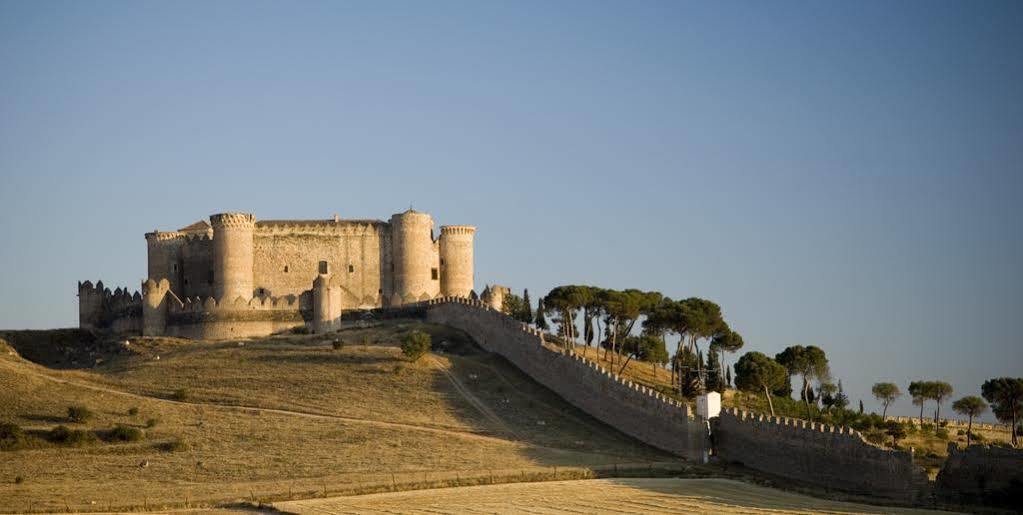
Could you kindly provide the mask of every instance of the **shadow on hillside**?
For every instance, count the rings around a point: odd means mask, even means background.
[[[23,415],[19,415],[19,417],[29,421],[50,424],[64,424],[69,423],[66,416],[59,416],[40,414],[27,414]]]
[[[475,344],[466,333],[444,326],[426,326],[425,330],[433,336],[435,354],[451,363],[447,371],[459,385],[440,370],[435,374],[433,388],[448,394],[453,410],[463,422],[486,434],[527,444],[521,451],[524,457],[542,467],[583,466],[611,466],[615,464],[678,461],[675,457],[644,444],[606,425],[573,406],[545,387],[537,383],[501,356],[487,352]]]

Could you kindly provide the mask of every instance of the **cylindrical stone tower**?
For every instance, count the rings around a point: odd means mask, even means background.
[[[392,255],[394,292],[404,300],[410,296],[417,300],[425,293],[431,291],[431,274],[432,264],[436,257],[433,245],[433,223],[431,215],[410,210],[403,213],[393,215],[390,220],[392,235]]]
[[[170,288],[170,283],[165,277],[158,280],[151,278],[142,283],[143,305],[143,336],[160,336],[165,334],[166,330],[167,305],[166,296]]]
[[[441,295],[448,296],[468,297],[474,286],[473,246],[474,242],[475,227],[463,225],[455,226],[442,226],[440,238],[440,287]]]
[[[172,291],[181,292],[181,271],[179,262],[180,250],[184,241],[184,235],[178,231],[168,232],[156,232],[146,233],[148,261],[147,277],[158,281],[164,278],[168,279]]]
[[[213,296],[219,301],[233,301],[239,297],[249,301],[253,294],[253,234],[255,218],[252,214],[240,213],[222,213],[213,215],[209,218],[213,229]]]

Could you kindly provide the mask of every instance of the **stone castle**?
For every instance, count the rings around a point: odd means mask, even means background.
[[[79,283],[79,320],[82,328],[197,338],[218,338],[261,336],[303,325],[319,333],[337,328],[343,310],[395,307],[441,297],[475,297],[473,259],[475,227],[464,225],[441,226],[436,239],[431,215],[410,209],[385,221],[371,220],[259,220],[249,213],[220,213],[176,231],[156,231],[145,234],[148,248],[148,270],[141,294],[119,288],[112,292],[99,283]]]

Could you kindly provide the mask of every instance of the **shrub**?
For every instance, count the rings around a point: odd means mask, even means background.
[[[138,415],[139,411],[140,410],[136,407],[133,407],[129,409],[127,413],[131,416],[135,416]]]
[[[362,345],[367,346],[369,346],[371,343],[370,338],[368,335],[364,335],[362,341]]]
[[[310,329],[304,325],[300,326],[298,326],[291,329],[291,333],[293,334],[300,335],[305,335],[310,334]]]
[[[958,429],[956,433],[957,436],[964,436],[966,433],[966,431],[962,429]]]
[[[178,401],[183,401],[189,399],[189,391],[184,388],[179,388],[172,393],[170,399]]]
[[[985,441],[985,437],[982,434],[974,432],[971,437],[971,442],[974,443],[980,443]]]
[[[920,430],[925,433],[934,431],[935,427],[934,425],[929,423],[926,423],[921,425]]]
[[[80,445],[94,442],[96,438],[93,433],[80,430],[72,430],[62,424],[50,430],[47,434],[47,440],[53,443],[65,445]]]
[[[106,439],[109,441],[132,442],[141,440],[143,437],[143,431],[137,428],[128,426],[122,424],[118,424],[106,434]]]
[[[339,351],[343,349],[345,342],[340,338],[335,338],[332,343],[332,347],[335,351]]]
[[[394,375],[398,375],[402,372],[403,368],[402,365],[398,364],[399,365],[394,365],[392,371]]]
[[[9,423],[2,423],[0,426],[0,450],[9,450],[18,448],[24,443],[25,435],[22,429],[17,425]]]
[[[864,437],[866,438],[868,442],[878,445],[885,443],[886,437],[885,433],[873,430],[868,432],[864,433]]]
[[[404,355],[414,362],[417,361],[430,350],[431,344],[431,339],[430,335],[419,331],[412,331],[405,336],[401,345],[401,349]]]
[[[156,426],[159,422],[159,418],[151,418],[146,421],[145,426],[147,428],[152,428]]]
[[[944,440],[948,440],[950,437],[948,430],[943,427],[940,428],[939,428],[935,431],[935,435],[939,438]]]
[[[185,450],[188,446],[180,439],[176,438],[166,442],[161,442],[156,446],[160,451],[165,452],[175,452]]]
[[[67,407],[67,417],[70,422],[75,423],[83,423],[92,418],[93,414],[86,406],[77,405]]]

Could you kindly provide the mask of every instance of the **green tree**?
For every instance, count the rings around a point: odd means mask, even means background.
[[[919,422],[922,428],[923,422],[923,415],[924,405],[929,396],[928,384],[924,381],[912,381],[908,387],[908,391],[914,405],[920,406]]]
[[[714,336],[711,342],[711,346],[716,348],[720,354],[720,360],[718,360],[718,367],[713,369],[718,376],[718,384],[724,383],[725,353],[734,353],[741,349],[744,345],[744,341],[741,335],[736,332],[729,329]]]
[[[708,370],[706,386],[708,390],[712,391],[723,392],[724,388],[723,386],[724,378],[721,372],[721,365],[718,356],[721,354],[713,341],[708,350],[706,370]]]
[[[810,407],[810,389],[812,381],[816,380],[820,384],[827,382],[830,377],[830,370],[828,360],[823,350],[813,345],[807,346],[796,345],[785,348],[781,353],[776,355],[776,360],[786,368],[789,376],[798,375],[803,379],[801,397],[806,407],[807,419],[812,419]]]
[[[542,331],[546,331],[548,327],[545,315],[545,308],[543,299],[541,297],[538,301],[537,308],[535,312],[535,324],[538,329]]]
[[[882,421],[886,421],[886,412],[889,407],[897,398],[901,396],[901,392],[896,384],[888,382],[881,382],[873,384],[872,392],[875,397],[883,405]]]
[[[401,352],[413,362],[417,361],[431,349],[431,338],[429,334],[419,331],[412,331],[405,335],[401,345]]]
[[[1023,378],[1000,377],[987,380],[982,384],[982,395],[991,405],[992,411],[999,420],[1010,424],[1011,442],[1014,447],[1018,445],[1017,432],[1017,423],[1018,417],[1023,408]]]
[[[529,294],[528,289],[524,289],[523,302],[519,318],[521,321],[527,324],[531,323],[533,321],[533,317],[531,300]]]
[[[833,383],[828,382],[820,384],[818,388],[819,396],[822,405],[829,410],[835,405],[835,395],[839,388]]]
[[[650,363],[654,372],[657,365],[662,365],[668,362],[668,353],[662,340],[650,335],[643,335],[639,336],[629,336],[624,339],[622,346],[623,352],[629,357],[619,372],[623,371],[628,362],[633,358]]]
[[[727,367],[726,370],[725,386],[729,388],[732,384],[732,378],[731,367]]]
[[[849,398],[844,392],[843,384],[840,379],[837,384],[837,390],[833,397],[833,407],[839,410],[845,410],[848,406],[849,402]]]
[[[749,392],[762,391],[767,399],[772,416],[775,414],[771,397],[771,391],[779,386],[786,378],[788,374],[786,368],[762,353],[753,351],[744,354],[735,365],[736,374],[735,381],[736,386],[739,390]]]
[[[954,402],[952,405],[953,410],[960,414],[968,417],[967,442],[967,447],[971,444],[972,436],[972,422],[974,418],[982,414],[987,409],[987,405],[981,397],[973,396],[966,396]]]
[[[941,404],[953,394],[953,388],[949,383],[940,381],[933,381],[928,383],[928,397],[936,402],[936,408],[934,418],[935,425],[937,425],[939,421]]]
[[[897,440],[906,437],[906,431],[903,425],[894,420],[885,422],[885,433],[892,437],[892,446],[897,447]]]
[[[513,293],[509,292],[504,295],[502,306],[502,312],[507,315],[520,321],[523,310],[524,299]]]

